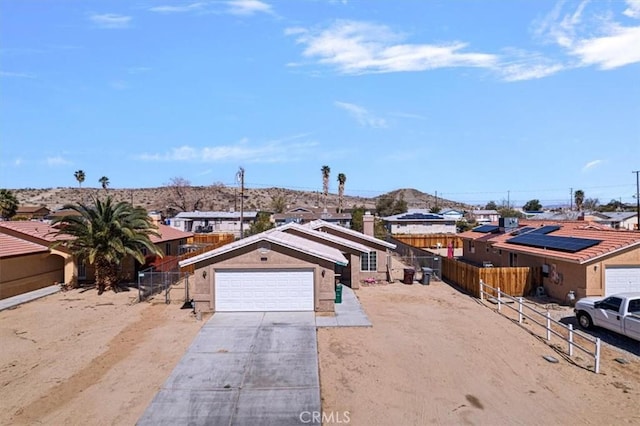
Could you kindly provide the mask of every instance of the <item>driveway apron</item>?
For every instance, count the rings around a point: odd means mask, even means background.
[[[258,312],[254,313],[217,313],[207,322],[141,418],[137,425],[300,425],[310,418],[310,413],[321,411],[315,316],[314,312]]]

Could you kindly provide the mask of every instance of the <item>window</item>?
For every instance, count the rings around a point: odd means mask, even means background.
[[[165,255],[171,255],[171,244],[169,243],[165,243]]]
[[[628,312],[631,313],[636,314],[640,314],[640,299],[636,299],[634,300],[630,300],[629,305]]]
[[[599,307],[602,309],[610,310],[618,312],[621,304],[623,300],[617,297],[609,297],[601,301]]]
[[[363,253],[361,256],[361,271],[377,271],[377,254],[375,251],[370,253]]]

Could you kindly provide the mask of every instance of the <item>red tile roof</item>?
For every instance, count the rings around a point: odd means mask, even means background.
[[[40,244],[34,243],[12,236],[0,233],[0,258],[3,258],[21,255],[48,252],[48,248],[45,246]]]
[[[557,225],[561,228],[546,235],[602,240],[598,244],[573,253],[536,247],[530,247],[508,243],[507,240],[513,237],[510,233],[494,234],[486,234],[469,231],[459,234],[461,238],[487,242],[495,248],[533,255],[559,259],[582,264],[606,255],[612,254],[618,251],[631,248],[640,248],[640,231],[617,230],[584,221],[570,221],[553,222],[545,221],[544,225]],[[538,227],[543,225],[539,221],[532,221],[520,220],[519,225],[524,226],[531,226]]]
[[[38,221],[5,221],[0,223],[0,233],[2,233],[4,228],[14,233],[19,233],[48,242],[52,242],[72,239],[72,237],[64,235],[56,236],[57,228],[52,227],[49,223]]]
[[[155,244],[163,242],[172,241],[174,240],[185,239],[194,235],[190,232],[185,232],[167,225],[160,224],[158,227],[158,231],[161,235],[160,237],[154,236],[150,236],[151,241]]]

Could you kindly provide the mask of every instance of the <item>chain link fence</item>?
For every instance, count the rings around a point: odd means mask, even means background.
[[[147,299],[153,295],[164,293],[165,299],[165,303],[170,303],[169,296],[169,290],[171,286],[186,278],[189,274],[185,272],[159,272],[148,269],[138,273],[138,300],[142,301]]]

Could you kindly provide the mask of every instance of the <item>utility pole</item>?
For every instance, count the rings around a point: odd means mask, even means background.
[[[435,194],[435,207],[437,210],[438,206],[438,193],[436,189]]]
[[[508,190],[507,206],[507,210],[508,208],[510,211],[511,206],[510,208],[510,190]]]
[[[237,173],[236,177],[240,185],[240,238],[243,238],[243,230],[244,196],[244,176],[245,172],[244,168],[240,167]]]
[[[637,230],[640,231],[640,181],[639,177],[640,171],[633,171],[631,172],[636,174],[636,205],[637,211],[636,209],[637,217]]]
[[[570,212],[573,208],[573,188],[570,188],[570,210],[569,208]]]

